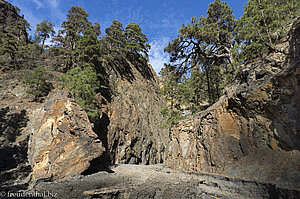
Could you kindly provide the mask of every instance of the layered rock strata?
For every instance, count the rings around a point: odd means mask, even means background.
[[[223,97],[216,103],[205,111],[195,116],[180,122],[177,126],[170,131],[171,140],[168,148],[166,165],[172,168],[179,168],[185,171],[223,173],[238,177],[261,181],[269,181],[278,183],[284,186],[291,186],[300,189],[300,104],[300,71],[299,52],[300,20],[297,20],[291,28],[288,40],[276,46],[278,52],[271,53],[261,61],[254,62],[241,66],[241,71],[233,82],[227,88]]]
[[[111,162],[114,163],[151,164],[162,163],[164,160],[164,155],[165,143],[167,140],[167,133],[160,127],[163,121],[163,118],[160,114],[160,110],[163,108],[164,104],[163,100],[159,94],[159,90],[153,70],[151,70],[151,66],[144,66],[147,70],[147,72],[140,71],[132,64],[128,61],[128,66],[130,69],[133,78],[123,78],[117,77],[114,90],[115,90],[115,94],[110,103],[103,105],[103,122],[106,118],[107,129],[103,129],[101,133],[106,135],[107,146]]]
[[[34,111],[30,120],[31,132],[31,136],[29,142],[29,149],[28,153],[29,157],[29,161],[32,167],[32,171],[33,179],[36,180],[43,178],[48,178],[52,179],[61,178],[71,174],[80,174],[88,169],[92,160],[101,156],[104,151],[102,144],[97,135],[93,131],[87,115],[72,99],[68,98],[65,91],[61,91],[53,96],[49,96],[43,107]]]

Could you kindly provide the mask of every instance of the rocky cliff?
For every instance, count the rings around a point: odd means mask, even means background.
[[[110,79],[115,79],[114,90],[115,94],[109,103],[103,104],[101,124],[106,124],[107,128],[103,130],[103,125],[100,125],[100,134],[105,135],[105,142],[107,146],[109,156],[112,163],[151,164],[162,163],[164,160],[164,147],[167,140],[167,134],[164,129],[160,128],[163,118],[160,114],[160,110],[164,107],[164,103],[158,92],[159,92],[156,75],[151,66],[143,66],[145,70],[140,70],[137,65],[132,64],[131,62],[127,60],[127,66],[130,71],[130,76],[121,77],[118,73],[112,73]]]
[[[34,110],[41,106],[37,103],[31,102],[25,98],[25,87],[20,80],[23,74],[19,74],[18,72],[12,72],[10,73],[0,73],[0,145],[0,186],[1,190],[12,190],[27,187],[30,179],[31,167],[28,161],[27,155],[28,147],[28,141],[30,136],[30,132],[28,126],[30,116]]]
[[[0,0],[0,33],[8,33],[17,37],[19,41],[28,41],[26,27],[26,23],[27,23],[24,19],[24,17],[19,15],[19,9],[11,4],[6,2],[7,1]]]
[[[59,90],[57,86],[42,102],[34,102],[26,97],[26,87],[22,82],[23,70],[0,72],[0,189],[6,191],[27,189],[30,180],[38,181],[36,190],[58,190],[62,199],[72,193],[92,198],[105,196],[110,197],[126,197],[131,194],[137,198],[142,194],[144,198],[177,197],[205,197],[209,198],[222,197],[280,197],[299,198],[300,158],[300,42],[300,19],[290,27],[289,37],[284,39],[277,47],[277,51],[267,55],[263,60],[252,60],[248,63],[240,66],[240,71],[233,82],[228,86],[219,101],[205,111],[179,122],[174,128],[168,130],[160,128],[164,118],[159,114],[165,103],[158,93],[159,89],[157,78],[151,67],[124,59],[116,65],[108,66],[109,88],[102,88],[100,97],[101,109],[99,118],[91,123],[85,112],[69,97],[68,92]],[[9,20],[22,19],[12,5],[0,0],[0,30],[8,33],[11,29],[1,25]],[[163,163],[174,170],[166,170],[161,166],[149,169],[143,166],[121,166],[108,171],[118,174],[109,174],[102,172],[84,177],[83,174],[91,174],[102,170],[103,164],[108,162],[118,164],[156,164]],[[178,169],[186,172],[203,173],[193,175],[178,173]],[[53,76],[58,77],[61,73],[48,70]],[[109,96],[105,90],[110,90],[114,94]],[[39,183],[46,180],[55,181],[47,183]],[[138,174],[131,171],[140,168]],[[132,179],[140,179],[131,184]],[[210,175],[215,172],[222,175]],[[16,35],[23,33],[9,32]],[[256,191],[257,195],[253,195],[252,190]],[[183,195],[177,191],[183,191]]]
[[[180,169],[191,172],[199,172],[222,173],[232,176],[260,181],[269,181],[292,187],[300,188],[299,180],[300,176],[300,85],[300,65],[299,58],[300,20],[297,20],[290,29],[289,38],[282,41],[280,45],[276,46],[277,51],[266,56],[263,61],[252,62],[241,66],[241,71],[233,82],[226,88],[225,93],[219,101],[205,111],[195,116],[180,122],[177,126],[170,131],[170,143],[168,147],[166,165],[172,168]]]

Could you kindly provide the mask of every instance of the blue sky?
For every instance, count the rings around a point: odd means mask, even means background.
[[[90,16],[89,19],[92,23],[97,22],[100,24],[102,33],[111,24],[114,19],[118,19],[122,23],[125,28],[129,22],[134,22],[140,25],[143,31],[147,36],[150,44],[152,47],[149,53],[150,59],[150,63],[158,74],[163,65],[164,62],[168,62],[167,54],[163,54],[163,49],[168,43],[170,41],[177,36],[177,32],[181,25],[189,23],[192,16],[200,17],[202,15],[206,16],[206,13],[209,3],[214,1],[212,0],[7,0],[21,9],[21,14],[24,14],[25,18],[30,24],[33,31],[35,28],[36,24],[40,23],[43,19],[47,19],[55,23],[56,27],[55,26],[56,32],[60,27],[61,23],[66,19],[67,10],[76,5],[83,7]],[[237,18],[241,16],[243,11],[243,6],[248,0],[228,0],[227,2],[234,11],[234,13]]]

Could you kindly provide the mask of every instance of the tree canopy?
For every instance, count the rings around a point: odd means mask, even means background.
[[[237,39],[243,43],[242,49],[242,53],[245,59],[249,59],[257,57],[262,55],[263,53],[271,51],[275,51],[275,45],[286,33],[286,27],[294,18],[300,14],[300,2],[296,0],[249,0],[247,5],[245,5],[244,12],[242,16],[238,21],[237,34],[238,32]]]
[[[235,21],[232,9],[225,2],[218,0],[210,4],[207,13],[207,17],[202,16],[199,18],[193,17],[190,24],[182,26],[179,30],[178,37],[172,40],[164,50],[170,54],[170,61],[177,66],[176,70],[181,74],[186,73],[193,65],[200,63],[203,59],[207,62],[214,62],[222,58],[224,62],[226,61],[231,64],[235,61],[232,54],[232,50],[234,46],[233,36],[233,32],[236,21]]]
[[[148,57],[148,52],[150,48],[150,45],[146,36],[143,32],[142,34],[142,30],[139,25],[133,22],[130,22],[126,27],[124,33],[126,41],[125,44],[125,50],[130,53],[137,54],[141,53],[146,57]]]
[[[74,98],[80,107],[84,109],[88,114],[91,117],[95,117],[97,116],[96,103],[96,90],[100,87],[100,83],[98,79],[97,74],[94,68],[90,66],[88,66],[83,69],[81,67],[77,66],[77,67],[71,69],[61,76],[61,84],[70,90]]]
[[[59,34],[54,40],[60,43],[61,46],[65,49],[66,55],[66,62],[67,68],[75,67],[75,61],[74,50],[76,49],[77,45],[81,38],[85,29],[90,26],[91,26],[91,22],[87,18],[89,15],[84,9],[79,6],[72,6],[68,12],[67,17],[67,21],[64,21],[61,26],[62,28],[63,29],[59,31]]]
[[[261,57],[265,53],[277,51],[275,45],[287,34],[286,27],[294,18],[300,14],[300,2],[296,0],[249,0],[244,9],[244,13],[240,19],[236,20],[230,7],[225,1],[217,0],[209,4],[206,16],[196,17],[192,17],[190,24],[182,25],[178,32],[178,36],[170,42],[164,50],[170,55],[170,61],[171,65],[166,65],[161,76],[167,76],[163,86],[162,93],[170,104],[161,111],[165,114],[169,114],[169,124],[177,120],[182,116],[187,109],[193,111],[195,108],[200,110],[208,104],[212,104],[221,97],[222,90],[226,84],[228,84],[239,69],[239,64],[254,58]],[[181,95],[191,95],[182,99]],[[170,110],[177,110],[176,114]]]
[[[46,39],[49,38],[50,36],[54,36],[55,34],[54,28],[55,24],[50,21],[49,21],[46,19],[39,24],[38,23],[36,29],[35,34],[35,38],[38,43],[42,42],[42,47],[43,49]]]
[[[105,35],[105,40],[109,43],[110,49],[119,49],[124,48],[124,39],[125,41],[124,34],[124,29],[122,23],[117,20],[113,20],[112,25],[105,29],[106,37]]]

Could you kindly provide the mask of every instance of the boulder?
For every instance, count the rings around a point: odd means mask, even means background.
[[[85,111],[82,110],[72,99],[67,97],[67,92],[64,90],[56,94],[54,94],[48,98],[43,107],[36,110],[32,114],[30,122],[31,128],[31,134],[29,142],[29,149],[28,151],[29,161],[32,167],[33,179],[36,180],[44,178],[53,179],[63,178],[64,177],[71,174],[80,174],[88,169],[92,160],[101,156],[104,151],[102,144],[97,135],[93,132],[91,124]]]

